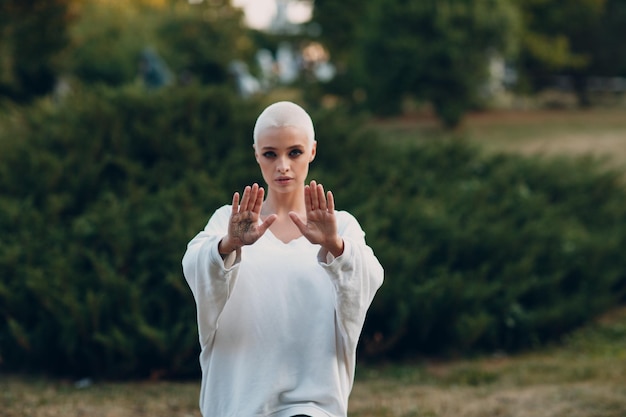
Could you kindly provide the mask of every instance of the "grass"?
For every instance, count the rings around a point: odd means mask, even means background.
[[[359,376],[351,398],[351,417],[399,417],[422,416],[445,417],[622,417],[626,414],[626,308],[571,335],[559,345],[534,352],[511,357],[500,355],[475,359],[442,363],[426,362],[406,366],[392,365],[376,368],[359,368]]]
[[[626,307],[571,335],[558,345],[514,356],[496,355],[486,357],[442,362],[425,360],[402,364],[372,365],[360,364],[350,402],[350,417],[626,417]],[[604,158],[608,166],[626,170],[626,110],[615,109],[586,111],[496,112],[470,115],[456,132],[442,131],[431,117],[414,116],[376,122],[373,126],[394,143],[412,143],[417,140],[435,140],[449,138],[469,141],[489,152],[512,152],[530,155],[593,155]],[[198,404],[199,382],[144,381],[119,383],[98,381],[81,387],[74,381],[18,376],[0,375],[0,417],[83,417],[199,417]]]
[[[453,132],[442,130],[436,120],[430,115],[416,115],[374,122],[373,127],[379,131],[383,137],[395,142],[410,143],[421,140],[455,139],[468,141],[491,153],[503,152],[545,156],[576,156],[589,155],[604,159],[608,167],[626,170],[626,109],[622,108],[612,109],[516,111],[506,110],[469,114],[459,128]]]
[[[412,363],[379,365],[360,365],[350,401],[350,417],[622,417],[626,415],[626,308],[622,308],[567,337],[558,345],[515,356],[496,355],[473,359],[442,362],[427,360]],[[200,417],[198,407],[199,381],[180,382],[152,381],[118,383],[110,382],[97,382],[81,388],[73,381],[69,381],[6,375],[0,378],[0,417],[79,417],[83,416],[98,417]]]
[[[133,416],[156,417],[201,417],[198,408],[199,384],[195,381],[183,383],[156,381],[115,383],[107,382],[80,385],[73,381],[17,376],[1,376],[0,381],[0,417],[128,417]]]

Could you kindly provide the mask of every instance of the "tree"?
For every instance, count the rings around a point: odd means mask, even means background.
[[[66,55],[69,71],[76,79],[85,84],[104,84],[112,86],[119,86],[133,82],[137,77],[140,52],[154,40],[154,27],[157,23],[159,16],[163,13],[151,6],[145,6],[134,2],[129,4],[121,3],[85,2],[81,7],[79,17],[70,29],[71,43]]]
[[[369,26],[368,21],[369,5],[377,3],[375,2],[365,2],[357,0],[347,0],[340,2],[329,0],[316,0],[314,4],[313,15],[313,21],[321,27],[320,39],[326,44],[335,61],[341,64],[345,64],[352,52],[355,51],[355,41],[361,38]]]
[[[438,115],[446,125],[452,127],[459,123],[463,114],[477,102],[480,90],[488,78],[488,62],[493,55],[506,55],[514,51],[518,22],[517,10],[510,1],[487,0],[452,0],[412,2],[403,0],[379,0],[366,6],[355,6],[356,18],[352,21],[347,13],[341,14],[334,10],[339,6],[316,2],[314,18],[319,19],[323,34],[328,25],[332,32],[324,38],[330,43],[329,49],[338,51],[341,58],[349,57],[345,64],[345,81],[353,83],[353,90],[362,89],[366,96],[367,107],[377,114],[394,114],[400,111],[403,98],[409,96],[432,103]],[[331,42],[332,33],[341,33],[342,26],[347,31],[337,44]],[[355,50],[346,53],[350,44]]]
[[[599,45],[605,46],[605,48],[597,49],[597,58],[594,62],[603,74],[617,75],[626,76],[626,44],[624,40],[626,37],[626,2],[619,0],[608,0],[607,6],[604,14],[601,20],[601,29]]]
[[[554,76],[566,74],[573,76],[575,88],[578,94],[581,104],[588,104],[585,80],[596,59],[596,51],[604,49],[600,34],[602,30],[601,23],[606,11],[607,0],[573,0],[566,2],[555,0],[515,0],[520,10],[523,21],[523,31],[518,66],[521,77],[520,88],[532,91],[536,91],[552,83]]]
[[[626,44],[624,40],[626,37],[626,2],[619,0],[607,0],[602,14],[598,20],[592,33],[583,34],[582,38],[594,41],[588,47],[588,52],[592,58],[586,74],[588,76],[596,76],[613,77],[617,76],[626,77]]]
[[[13,100],[24,102],[51,91],[54,87],[57,76],[61,70],[62,65],[58,56],[68,43],[67,27],[71,19],[70,0],[3,0],[0,4],[0,96],[5,96]]]
[[[218,84],[227,82],[230,78],[228,65],[235,59],[251,60],[253,43],[248,32],[243,26],[243,16],[241,11],[232,7],[227,0],[190,4],[186,2],[174,4],[152,4],[148,1],[116,4],[98,3],[87,4],[82,9],[81,17],[72,28],[72,46],[67,55],[72,72],[82,83],[93,84],[102,83],[112,86],[120,86],[135,81],[140,71],[140,57],[158,55],[174,75],[184,75],[186,82],[191,77],[199,82],[207,84]]]
[[[236,60],[251,62],[254,55],[253,44],[250,34],[243,26],[243,15],[241,11],[232,7],[228,2],[217,1],[182,7],[175,16],[165,19],[159,27],[157,32],[165,59],[171,65],[173,70],[179,73],[183,72],[191,75],[205,84],[218,84],[227,83],[232,77],[229,68],[229,64]]]

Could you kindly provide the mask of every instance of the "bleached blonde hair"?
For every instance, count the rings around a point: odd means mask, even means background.
[[[272,104],[265,108],[256,120],[253,135],[255,146],[262,131],[268,128],[277,127],[293,127],[302,129],[305,133],[307,137],[309,146],[312,146],[315,140],[315,134],[312,120],[308,113],[300,106],[290,101],[281,101]]]

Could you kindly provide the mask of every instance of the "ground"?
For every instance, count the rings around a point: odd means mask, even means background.
[[[448,132],[441,129],[436,119],[430,113],[417,113],[398,118],[379,120],[374,123],[375,128],[382,132],[384,137],[391,137],[395,140],[405,141],[433,139],[452,136],[479,145],[488,152],[512,152],[527,155],[544,155],[548,156],[567,155],[591,155],[606,159],[608,166],[626,169],[626,109],[568,110],[507,110],[470,113],[456,131]]]

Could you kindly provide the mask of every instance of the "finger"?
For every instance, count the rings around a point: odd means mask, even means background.
[[[312,180],[310,183],[310,193],[311,199],[310,203],[311,210],[316,210],[318,207],[318,198],[317,194],[318,192],[317,185],[316,181]]]
[[[256,205],[256,201],[258,194],[259,187],[257,183],[254,183],[250,190],[250,197],[245,208],[248,211],[252,211]]]
[[[242,195],[240,206],[242,211],[243,211],[247,210],[247,206],[250,198],[251,188],[250,186],[246,186],[244,189],[243,196]]]
[[[312,206],[311,187],[307,185],[306,187],[305,185],[304,195],[305,203],[305,207],[307,211],[311,211],[313,209]]]
[[[232,214],[237,214],[239,209],[239,202],[240,196],[238,192],[235,192],[233,196],[232,203]]]
[[[335,205],[333,193],[330,191],[328,191],[327,194],[328,208],[328,212],[331,214],[333,214],[335,209]]]
[[[289,216],[292,221],[297,227],[303,235],[305,234],[306,230],[306,223],[304,223],[297,213],[293,212],[289,212]]]
[[[264,192],[264,188],[260,187],[256,196],[256,199],[253,208],[253,212],[259,214],[261,210],[261,207],[263,203]]]
[[[258,228],[260,235],[264,234],[269,227],[275,222],[278,217],[276,214],[269,215],[266,219]]]
[[[317,187],[318,207],[322,210],[326,211],[327,209],[327,204],[324,191],[323,186],[322,184],[318,184]]]

